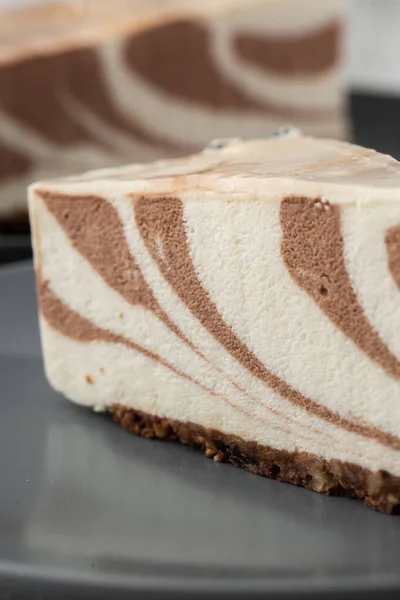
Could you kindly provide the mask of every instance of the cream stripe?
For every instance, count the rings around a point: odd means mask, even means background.
[[[233,47],[237,24],[223,21],[214,23],[211,27],[212,32],[211,43],[212,56],[220,71],[230,80],[248,91],[257,100],[288,106],[301,110],[305,108],[318,111],[325,110],[338,110],[337,122],[338,120],[342,102],[342,93],[339,77],[339,70],[336,64],[327,72],[307,77],[291,76],[280,76],[261,71],[239,57]],[[329,121],[325,127],[333,126]]]
[[[107,144],[119,157],[121,163],[128,157],[134,158],[139,157],[143,162],[157,159],[161,149],[135,139],[134,135],[128,133],[125,135],[99,117],[71,94],[64,94],[63,109],[72,116],[74,121],[81,124],[101,143]],[[168,151],[163,149],[164,154]]]
[[[343,18],[344,12],[344,0],[301,0],[301,10],[298,10],[299,0],[279,0],[274,3],[265,4],[256,10],[248,10],[239,15],[232,15],[232,22],[237,24],[238,32],[254,32],[261,34],[275,36],[293,36],[297,37],[319,29],[336,20]],[[229,22],[228,14],[224,22]]]
[[[203,146],[215,137],[228,137],[232,136],[257,137],[281,125],[284,117],[278,115],[274,116],[262,112],[246,114],[242,111],[207,109],[172,96],[146,81],[125,64],[122,57],[123,48],[122,43],[102,48],[102,55],[108,87],[113,96],[112,100],[118,110],[128,117],[141,122],[150,133],[167,139],[176,144],[191,144],[195,146]],[[296,126],[316,135],[331,135],[335,137],[342,134],[342,120],[330,122],[317,122],[311,117],[307,119],[295,118]]]

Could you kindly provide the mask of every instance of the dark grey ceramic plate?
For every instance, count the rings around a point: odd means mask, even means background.
[[[400,519],[378,515],[357,502],[338,498],[330,498],[250,475],[227,465],[216,464],[188,447],[135,438],[105,417],[71,405],[48,387],[42,371],[36,315],[33,275],[30,264],[0,269],[0,598],[36,599],[97,598],[95,600],[152,597],[191,598],[214,597],[321,598],[399,598],[400,589]]]

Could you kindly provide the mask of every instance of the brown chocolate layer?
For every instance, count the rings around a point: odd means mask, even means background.
[[[300,36],[272,37],[261,36],[254,32],[250,34],[238,34],[234,43],[235,49],[240,57],[261,70],[273,72],[279,75],[316,75],[334,66],[339,58],[341,26],[339,22],[333,22],[320,29],[306,33]]]
[[[161,418],[116,404],[110,407],[114,420],[127,430],[143,437],[175,441],[199,447],[206,455],[218,462],[229,462],[252,473],[300,486],[329,495],[339,495],[355,498],[363,499],[366,505],[382,513],[391,514],[399,512],[400,506],[400,479],[384,471],[372,472],[357,465],[336,460],[327,461],[315,455],[303,452],[289,452],[247,441],[236,435],[202,427],[193,423],[184,423],[173,419]]]
[[[333,323],[339,329],[348,337],[372,360],[378,364],[389,374],[398,379],[400,378],[400,362],[390,351],[368,320],[353,288],[345,263],[339,206],[306,197],[289,197],[282,200],[280,213],[282,233],[281,251],[283,259],[288,270],[295,282],[312,297],[315,302]]]
[[[138,72],[142,77],[173,95],[190,101],[222,108],[257,109],[262,110],[263,106],[232,83],[226,80],[214,64],[210,51],[210,35],[208,29],[200,23],[188,20],[182,20],[165,24],[146,30],[131,38],[126,45],[126,59],[131,68]]]
[[[99,55],[96,49],[84,48],[49,56],[38,56],[22,62],[13,64],[0,70],[0,106],[2,111],[46,139],[61,145],[66,145],[86,142],[101,145],[101,140],[95,136],[89,128],[77,121],[68,108],[70,99],[81,104],[109,126],[138,140],[160,148],[160,154],[171,147],[177,151],[177,147],[145,130],[141,124],[125,117],[115,106],[108,89]],[[179,149],[183,153],[188,149],[183,147]]]
[[[95,341],[123,345],[145,356],[149,359],[162,365],[177,375],[195,384],[215,397],[219,397],[219,395],[205,387],[198,381],[182,372],[160,356],[135,343],[123,336],[99,327],[64,304],[51,290],[48,282],[42,280],[40,273],[37,273],[37,290],[40,309],[42,315],[50,326],[64,336],[83,343],[89,343]]]
[[[385,238],[385,242],[387,251],[388,259],[388,266],[391,274],[398,288],[400,289],[400,226],[394,226],[387,231]]]
[[[214,61],[211,50],[212,42],[208,27],[197,21],[181,20],[165,24],[144,31],[128,40],[125,53],[127,64],[152,85],[160,88],[172,95],[195,104],[204,105],[219,109],[232,109],[278,115],[285,119],[308,118],[313,121],[332,119],[337,118],[338,112],[334,110],[301,109],[270,102],[258,101],[249,94],[240,86],[229,80]]]

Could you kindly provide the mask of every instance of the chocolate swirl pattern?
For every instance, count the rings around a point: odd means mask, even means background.
[[[206,391],[212,396],[219,396],[212,391],[206,388],[200,383],[177,369],[158,355],[135,343],[130,341],[123,336],[115,334],[105,329],[98,327],[88,320],[69,308],[51,291],[47,282],[42,280],[39,275],[38,284],[38,292],[41,311],[44,317],[49,324],[65,336],[87,344],[91,342],[102,342],[108,344],[116,344],[124,346],[134,351],[143,355],[148,359],[161,365],[175,374],[197,385]],[[92,384],[94,379],[88,374],[85,378],[88,384]]]
[[[379,171],[364,210],[383,210],[372,198],[386,196],[388,204],[385,222],[393,220],[386,233],[387,263],[381,277],[396,279],[399,214],[391,199],[397,197],[397,162],[345,144],[291,136],[255,142],[235,142],[189,159],[185,173],[183,160],[97,172],[54,184],[37,184],[31,191],[30,207],[34,232],[43,343],[47,374],[54,387],[78,402],[113,410],[132,410],[174,423],[190,423],[297,456],[311,455],[330,477],[322,481],[313,473],[304,485],[326,491],[340,484],[382,510],[391,512],[398,503],[395,478],[400,476],[400,424],[396,418],[400,394],[397,353],[388,346],[385,327],[358,291],[358,280],[348,257],[359,219],[353,200],[362,198],[364,188],[356,181]],[[356,465],[364,474],[363,484],[348,481]],[[387,288],[398,303],[398,289]],[[384,472],[393,484],[383,486]],[[374,265],[365,274],[365,279],[374,275]],[[332,464],[340,464],[339,471],[332,472]]]
[[[297,22],[289,5],[296,0],[280,0],[279,7],[254,8],[246,3],[241,7],[214,15],[189,13],[181,7],[174,16],[148,13],[142,6],[137,20],[126,18],[121,29],[120,15],[104,8],[104,2],[94,4],[88,21],[75,22],[66,5],[64,26],[58,21],[59,13],[32,8],[28,15],[2,14],[2,27],[7,34],[7,18],[14,31],[20,18],[25,37],[16,44],[11,37],[3,49],[0,71],[0,218],[25,207],[25,188],[31,181],[63,176],[72,172],[122,164],[127,160],[146,161],[182,155],[199,150],[212,138],[242,135],[248,137],[267,131],[287,120],[309,133],[344,137],[346,130],[337,59],[340,49],[339,36],[325,33],[339,28],[340,10],[337,0],[328,0],[318,10],[312,0],[303,0],[303,15],[308,12],[308,24]],[[300,46],[309,57],[308,47],[320,49],[313,56],[324,56],[325,60],[304,78],[297,68]],[[280,27],[279,39],[275,41],[269,29],[271,14]],[[39,22],[45,31],[40,44],[34,28]],[[271,70],[271,62],[279,65]]]
[[[303,396],[266,368],[262,363],[236,335],[223,319],[200,282],[191,261],[185,233],[183,210],[183,204],[177,199],[143,198],[135,203],[135,216],[139,230],[149,250],[164,276],[193,314],[210,332],[245,368],[271,388],[276,390],[280,395],[314,413],[321,418],[368,437],[374,437],[382,443],[400,450],[400,439],[369,427],[349,421]],[[357,323],[361,331],[360,344],[366,353],[398,377],[398,363],[365,321],[361,312],[361,323],[351,322],[357,332]],[[296,226],[302,226],[301,219],[295,222],[287,217],[287,206],[296,203],[295,199],[289,198],[282,201],[282,227],[284,234],[288,229],[296,237]],[[354,297],[344,298],[339,294],[347,289],[345,284],[333,300],[333,306],[345,304],[341,314],[359,314],[359,307],[353,310]],[[293,252],[302,257],[307,247],[305,241],[316,246],[310,230],[309,240],[300,240],[300,248]],[[333,239],[333,250],[341,251],[340,235],[338,240]],[[305,197],[298,200],[303,208],[307,208],[310,203]],[[327,309],[327,315],[332,314],[332,319],[339,321],[337,313]],[[284,257],[290,243],[283,242],[283,253]],[[353,329],[344,326],[345,332],[353,336]],[[326,237],[323,229],[319,228],[320,235],[318,239]],[[322,202],[311,202],[312,206],[320,206]],[[364,328],[367,342],[362,344]],[[299,267],[299,272],[307,272],[306,268]],[[376,354],[371,350],[376,342]],[[384,361],[388,356],[388,364]]]
[[[98,197],[69,197],[64,195],[47,193],[43,191],[38,193],[44,201],[48,210],[56,219],[67,235],[72,245],[89,262],[104,281],[130,304],[139,305],[151,312],[200,357],[210,364],[201,352],[188,340],[160,307],[154,296],[134,258],[130,253],[125,241],[122,224],[119,220],[117,211],[106,201]],[[120,344],[142,353],[153,361],[158,362],[175,373],[184,377],[215,395],[220,396],[227,404],[232,405],[228,398],[214,393],[198,381],[177,369],[159,356],[132,342],[122,335],[114,334],[93,325],[89,319],[82,317],[75,311],[67,308],[40,277],[39,282],[39,295],[42,312],[48,322],[62,333],[80,341],[89,342],[96,339],[108,343]],[[241,392],[247,395],[247,400],[252,399],[232,378],[227,377],[229,384],[233,385],[233,392]],[[213,365],[214,377],[226,376],[217,365]],[[282,414],[268,407],[269,413],[282,418]],[[244,409],[234,405],[236,409],[247,414]],[[285,422],[290,420],[283,418]]]
[[[282,253],[285,264],[296,283],[306,291],[338,328],[358,345],[362,351],[395,378],[400,379],[400,362],[389,350],[367,319],[354,291],[346,267],[343,252],[343,243],[341,231],[340,209],[318,199],[289,197],[283,200],[281,209],[282,243]],[[388,235],[389,249],[396,246],[396,234]],[[397,263],[395,260],[390,260],[389,266],[393,272]]]
[[[100,197],[90,196],[71,198],[43,192],[41,196],[45,201],[49,211],[55,216],[62,227],[66,232],[71,242],[101,276],[107,285],[114,289],[132,305],[138,304],[151,311],[167,325],[176,335],[181,335],[179,331],[160,307],[129,249],[125,240],[122,224],[115,209],[105,200]]]

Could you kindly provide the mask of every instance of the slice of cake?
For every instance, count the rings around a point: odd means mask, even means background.
[[[31,186],[29,203],[33,231],[43,350],[47,375],[53,387],[75,402],[110,412],[126,429],[147,437],[169,438],[199,446],[217,461],[229,461],[252,472],[319,491],[363,498],[369,506],[390,514],[400,503],[400,165],[393,158],[343,142],[319,140],[288,131],[286,135],[263,140],[214,142],[203,152],[186,158],[91,172],[77,177]]]
[[[0,13],[0,229],[18,227],[26,214],[26,187],[31,181],[63,176],[78,171],[179,156],[198,151],[212,138],[241,135],[247,137],[262,135],[283,122],[290,122],[310,134],[341,138],[346,136],[345,101],[341,78],[341,44],[344,15],[340,0],[159,0],[70,0],[39,4]]]

